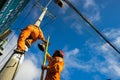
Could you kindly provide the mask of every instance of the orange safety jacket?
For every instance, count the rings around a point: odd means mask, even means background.
[[[63,58],[59,57],[54,57],[56,58],[51,57],[48,53],[47,55],[48,63],[47,69],[47,73],[45,79],[46,80],[60,80],[60,75],[62,71],[64,66],[64,62]]]
[[[35,25],[29,25],[24,29],[22,30],[20,35],[19,36],[17,44],[17,49],[20,50],[25,50],[26,48],[25,49],[26,43],[26,42],[30,45],[34,42],[39,39],[43,40],[41,41],[45,40],[43,33],[41,29]]]

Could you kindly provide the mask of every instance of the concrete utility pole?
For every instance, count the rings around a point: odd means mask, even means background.
[[[12,80],[16,77],[15,76],[19,69],[21,64],[22,64],[22,63],[24,59],[24,55],[26,54],[17,53],[13,53],[13,54],[9,60],[8,61],[0,72],[0,80]],[[38,26],[39,27],[42,21],[44,16],[45,16],[47,9],[47,5],[43,10],[43,11],[40,16],[37,20],[34,25]]]
[[[5,50],[4,49],[3,46],[7,41],[8,43],[8,38],[4,39],[4,40],[0,42],[0,56],[3,55],[1,51]]]
[[[5,65],[3,68],[0,72],[0,80],[13,80],[20,66],[23,61],[24,57],[24,54],[15,53],[14,55],[13,53],[13,55]]]
[[[43,9],[43,11],[36,22],[35,22],[34,26],[35,25],[39,27],[43,19],[43,18],[46,13],[47,9],[47,7]]]
[[[14,52],[4,66],[1,70],[0,73],[0,80],[14,80],[15,76],[19,69],[21,64],[22,64],[22,61],[23,63],[25,53],[16,53]],[[53,1],[51,0],[50,0],[46,6],[43,10],[43,11],[37,20],[34,25],[38,26],[39,27],[46,13],[48,5]],[[56,4],[58,4],[61,8],[63,5],[62,3],[61,0],[54,0]]]
[[[43,10],[42,14],[40,16],[34,25],[40,26],[38,25],[40,25],[43,18],[46,13],[47,9],[47,8],[52,1],[53,0],[49,0],[49,1]],[[46,63],[46,54],[48,49],[49,37],[48,38],[47,42],[48,40],[47,44],[44,57],[43,64],[44,66]],[[58,6],[63,7],[63,4],[61,0],[54,0],[54,1]],[[44,70],[42,70],[40,78],[40,80],[43,80],[44,74]]]
[[[47,11],[47,7],[49,6],[52,1],[53,0],[49,0],[49,1],[45,7],[44,7],[43,11],[37,20],[34,25],[39,26],[40,26],[41,23]],[[63,7],[63,3],[62,0],[54,0],[54,1],[59,7]]]

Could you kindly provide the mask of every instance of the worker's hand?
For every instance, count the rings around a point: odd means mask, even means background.
[[[46,46],[48,41],[47,40],[43,40],[43,41]],[[50,42],[47,44],[50,45]]]
[[[43,69],[47,69],[47,66],[43,65],[42,66],[41,68]]]
[[[47,44],[47,40],[43,40],[44,43]]]
[[[38,48],[42,51],[44,52],[45,50],[46,45],[44,44],[38,44]]]

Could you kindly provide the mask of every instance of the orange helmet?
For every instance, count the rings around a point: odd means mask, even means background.
[[[62,57],[63,59],[64,55],[64,52],[61,50],[55,50],[53,56],[51,57],[56,57],[54,56],[58,57]]]

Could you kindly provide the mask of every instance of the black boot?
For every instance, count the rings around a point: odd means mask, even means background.
[[[1,57],[3,55],[1,51],[0,54]]]
[[[26,54],[25,53],[25,51],[16,49],[15,48],[14,53]]]

